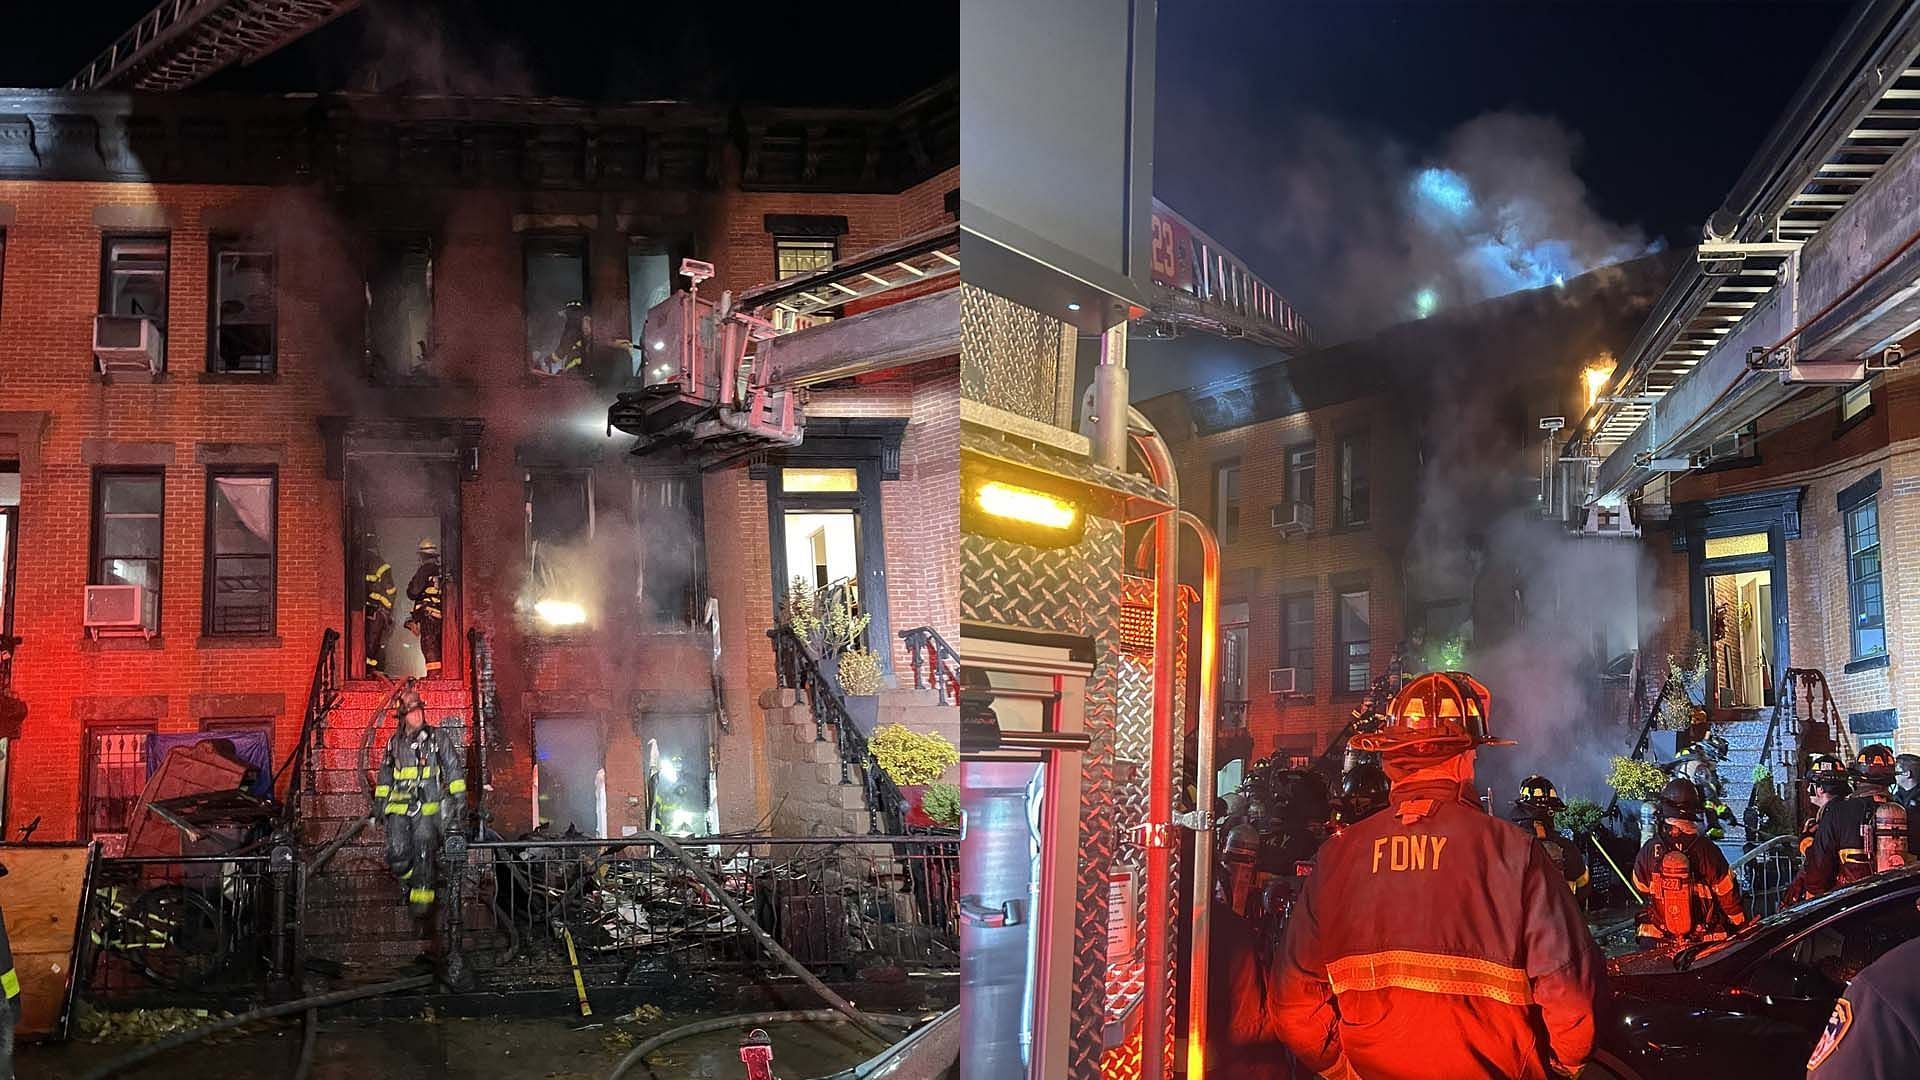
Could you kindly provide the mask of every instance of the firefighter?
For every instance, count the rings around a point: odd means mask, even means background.
[[[1648,901],[1640,914],[1637,933],[1640,938],[1662,941],[1718,940],[1745,926],[1749,919],[1738,887],[1723,852],[1702,834],[1699,819],[1704,807],[1697,785],[1685,777],[1674,777],[1661,789],[1655,803],[1660,820],[1655,836],[1643,845],[1633,865],[1634,886]]]
[[[586,360],[591,347],[592,333],[592,321],[583,304],[577,301],[571,301],[563,305],[560,313],[562,325],[553,349],[544,358],[537,358],[535,368],[542,374],[566,374],[578,372]]]
[[[1803,860],[1811,846],[1821,816],[1834,801],[1847,798],[1851,791],[1845,766],[1834,756],[1823,754],[1814,754],[1809,757],[1806,779],[1808,798],[1815,811],[1802,825],[1798,848]]]
[[[1481,811],[1472,787],[1477,747],[1513,744],[1487,734],[1488,693],[1465,673],[1431,673],[1412,680],[1396,697],[1380,730],[1355,735],[1359,748],[1379,752],[1392,785],[1389,809],[1355,824],[1325,844],[1291,917],[1281,957],[1275,965],[1274,1024],[1276,1032],[1307,1069],[1327,1077],[1404,1078],[1496,1076],[1526,1080],[1577,1073],[1591,1054],[1602,965],[1577,904],[1532,836]]]
[[[363,606],[365,670],[369,676],[381,673],[386,641],[393,624],[393,609],[397,586],[392,575],[392,567],[380,556],[376,541],[370,537],[363,540],[361,545],[365,567],[365,597]]]
[[[1879,743],[1861,749],[1852,772],[1854,790],[1848,797],[1832,801],[1822,813],[1799,875],[1790,885],[1785,898],[1788,904],[1823,895],[1835,888],[1852,884],[1880,871],[1904,865],[1911,845],[1906,811],[1890,795],[1887,788],[1894,780],[1895,759],[1891,749]]]
[[[444,617],[444,596],[448,583],[442,565],[438,546],[432,539],[421,539],[418,548],[420,563],[408,585],[407,594],[413,605],[407,625],[419,637],[427,678],[437,676],[442,667],[442,633]]]
[[[1510,820],[1536,837],[1544,847],[1551,862],[1560,870],[1570,889],[1577,898],[1582,898],[1590,880],[1587,864],[1578,846],[1558,831],[1554,822],[1554,815],[1566,807],[1552,782],[1543,776],[1529,776],[1521,785],[1518,798],[1514,802]]]
[[[1737,819],[1722,798],[1723,784],[1717,770],[1718,764],[1726,759],[1725,740],[1716,734],[1709,734],[1705,738],[1682,749],[1667,769],[1673,775],[1683,777],[1692,782],[1702,798],[1702,811],[1706,818],[1705,836],[1710,840],[1717,841],[1726,838],[1725,826],[1737,823]]]
[[[13,1049],[14,1035],[21,1018],[22,1009],[20,984],[13,960],[3,914],[0,914],[0,991],[4,992],[5,1008],[0,1009],[0,1080],[14,1080]],[[7,875],[7,868],[0,864],[0,878]]]
[[[1333,830],[1337,834],[1387,806],[1390,794],[1390,783],[1385,772],[1377,764],[1359,763],[1341,776],[1340,795],[1335,806]]]
[[[398,693],[393,710],[401,725],[387,744],[374,794],[386,822],[386,861],[397,878],[409,886],[409,903],[415,916],[427,914],[435,901],[434,865],[448,822],[456,824],[463,818],[466,787],[461,750],[443,728],[426,723],[426,708],[418,692],[409,685]]]

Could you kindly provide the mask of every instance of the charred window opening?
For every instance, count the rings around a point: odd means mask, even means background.
[[[1215,531],[1222,543],[1237,541],[1240,516],[1241,463],[1238,458],[1216,466],[1214,479]]]
[[[0,310],[3,310],[6,260],[5,259],[7,235],[5,229],[0,229]],[[4,772],[0,770],[0,784],[4,784]]]
[[[1368,440],[1366,434],[1353,434],[1341,439],[1339,445],[1339,524],[1344,527],[1359,527],[1367,524],[1370,519],[1370,468]]]
[[[642,620],[650,629],[672,631],[691,629],[701,624],[704,616],[704,542],[701,516],[700,485],[697,475],[652,475],[635,480],[635,505],[637,509],[639,565],[636,586]]]
[[[525,525],[531,581],[527,601],[543,628],[564,629],[585,623],[596,606],[591,545],[594,527],[591,473],[582,469],[525,472]]]
[[[526,340],[531,371],[546,375],[584,375],[594,333],[587,306],[587,240],[580,236],[533,237],[526,241],[524,257],[524,291]]]
[[[670,254],[664,245],[648,239],[632,238],[627,257],[629,323],[633,340],[628,344],[633,364],[627,377],[638,379],[644,376],[644,368],[647,363],[647,347],[640,339],[646,323],[647,314],[652,308],[668,299],[672,291]],[[672,372],[665,364],[654,374],[663,379]]]
[[[138,802],[147,782],[147,749],[151,727],[115,727],[89,729],[84,777],[83,825],[85,838],[101,841],[103,854],[116,857],[123,852],[134,808]]]
[[[274,634],[277,518],[276,477],[271,470],[217,473],[208,477],[204,614],[203,633],[210,636],[265,636]]]
[[[375,238],[373,263],[365,278],[365,348],[370,377],[381,382],[406,382],[431,375],[431,325],[433,282],[433,260],[430,238],[419,234],[389,234]]]
[[[1291,503],[1311,507],[1315,502],[1315,476],[1317,455],[1315,447],[1311,443],[1290,448],[1287,452],[1287,498]]]
[[[606,837],[607,827],[605,748],[599,726],[591,717],[576,715],[542,715],[533,719],[535,825],[550,827],[555,834]]]
[[[1294,693],[1302,695],[1312,694],[1314,687],[1314,597],[1310,594],[1282,597],[1280,657],[1283,667],[1292,668],[1294,675]]]
[[[212,245],[213,278],[209,368],[211,372],[265,374],[275,372],[277,311],[275,254],[268,246],[235,238],[214,238]]]
[[[163,512],[164,474],[156,472],[103,472],[96,475],[93,497],[93,556],[90,583],[98,585],[129,585],[143,587],[157,611],[161,584],[164,543]]]
[[[1371,685],[1370,595],[1367,590],[1339,593],[1336,606],[1336,685],[1340,691],[1350,693],[1365,692]]]
[[[13,638],[14,601],[17,564],[18,515],[21,498],[21,475],[18,462],[0,460],[0,691],[4,691],[9,683]]]
[[[138,316],[149,321],[161,338],[163,359],[168,304],[170,239],[166,234],[106,236],[103,243],[100,313],[108,315]]]
[[[837,258],[837,244],[836,240],[813,237],[789,237],[775,236],[776,279],[783,280],[823,269],[831,265]]]

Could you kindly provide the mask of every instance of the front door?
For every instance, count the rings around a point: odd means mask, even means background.
[[[356,677],[461,678],[459,499],[459,473],[452,459],[396,452],[369,452],[348,458],[347,499],[349,509],[348,578],[349,671]],[[426,591],[438,568],[438,619]],[[390,599],[390,609],[379,597]]]
[[[870,616],[863,645],[874,650],[884,670],[891,670],[885,550],[881,529],[879,460],[871,458],[830,465],[790,464],[768,469],[770,520],[777,610],[784,607],[784,598],[796,578],[815,590],[849,590],[857,612]]]

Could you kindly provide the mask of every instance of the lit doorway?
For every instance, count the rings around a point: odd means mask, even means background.
[[[453,460],[402,453],[373,452],[350,456],[346,475],[349,516],[348,572],[351,637],[350,670],[354,677],[423,678],[460,678],[459,557],[459,473]],[[413,620],[414,595],[430,586],[437,565],[441,617],[437,629]],[[367,616],[375,607],[388,614],[385,622]],[[436,654],[431,636],[437,631],[439,667],[430,666]],[[392,607],[382,605],[376,596],[386,596]]]
[[[1778,669],[1772,634],[1772,574],[1769,569],[1706,576],[1705,585],[1709,608],[1710,685],[1714,694],[1713,704],[1720,709],[1758,709],[1773,704]]]
[[[784,461],[766,469],[776,607],[784,608],[786,596],[796,578],[816,590],[843,590],[852,599],[855,612],[870,617],[861,646],[874,649],[884,671],[891,672],[891,632],[888,624],[886,564],[880,505],[881,468],[878,457],[856,458],[835,457]]]
[[[1705,692],[1696,698],[1713,720],[1739,720],[1774,704],[1782,674],[1792,666],[1790,627],[1792,589],[1789,585],[1786,544],[1800,539],[1801,507],[1807,488],[1798,486],[1673,505],[1671,526],[1676,547],[1688,551],[1692,633],[1707,653]]]

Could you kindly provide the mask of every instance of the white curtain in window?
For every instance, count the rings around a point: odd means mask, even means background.
[[[220,493],[232,508],[245,529],[263,542],[271,540],[272,510],[272,483],[265,478],[216,478],[215,482]]]

